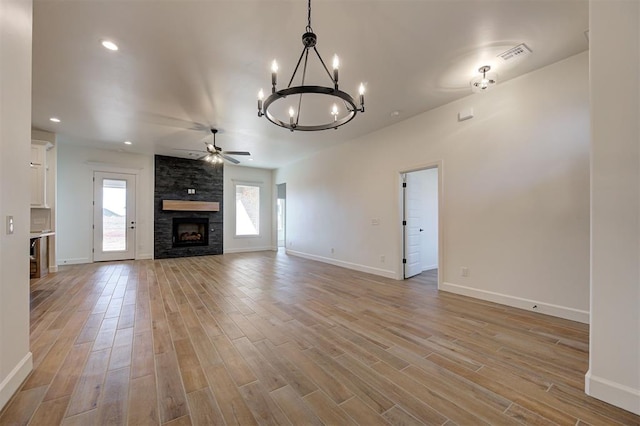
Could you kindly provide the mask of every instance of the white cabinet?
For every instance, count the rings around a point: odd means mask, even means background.
[[[30,166],[31,182],[31,207],[48,207],[46,193],[47,168],[46,161],[46,151],[52,146],[51,143],[42,141],[32,141],[31,150],[31,162]]]
[[[30,168],[31,180],[31,207],[46,207],[46,174],[43,165],[32,164]]]
[[[44,165],[46,157],[46,145],[42,145],[38,144],[34,141],[31,147],[31,155],[30,160],[32,165]]]

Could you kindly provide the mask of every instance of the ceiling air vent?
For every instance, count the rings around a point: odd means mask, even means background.
[[[532,52],[530,48],[525,44],[523,43],[516,46],[498,55],[501,58],[505,61],[507,61],[527,56]]]

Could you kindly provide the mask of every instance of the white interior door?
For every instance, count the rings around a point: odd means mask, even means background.
[[[404,278],[408,278],[416,275],[422,272],[421,257],[421,249],[422,243],[420,234],[421,230],[420,226],[422,219],[421,215],[420,192],[420,187],[417,183],[415,177],[412,177],[412,173],[405,173],[403,176],[403,227],[404,252],[403,260],[404,270]]]
[[[94,172],[94,261],[126,260],[135,258],[135,229],[136,225],[135,208],[135,175],[119,173],[99,172]]]

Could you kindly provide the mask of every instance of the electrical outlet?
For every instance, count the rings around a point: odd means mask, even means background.
[[[375,218],[371,219],[371,225],[374,226],[378,226],[380,224],[380,220],[378,218]]]
[[[381,263],[385,263],[385,255],[380,255],[380,261]]]
[[[334,255],[334,248],[331,248],[330,250],[332,255],[333,253]]]
[[[468,267],[461,267],[461,276],[464,277],[468,277],[469,275],[469,271]]]

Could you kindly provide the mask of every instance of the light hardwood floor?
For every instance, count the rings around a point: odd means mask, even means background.
[[[31,282],[31,345],[35,369],[0,415],[0,424],[66,425],[313,424],[445,424],[450,425],[511,424],[558,424],[565,425],[640,424],[640,417],[586,396],[582,391],[588,360],[588,326],[437,291],[431,272],[406,281],[396,281],[271,252],[262,252],[165,260],[104,263],[61,267],[59,272]]]

